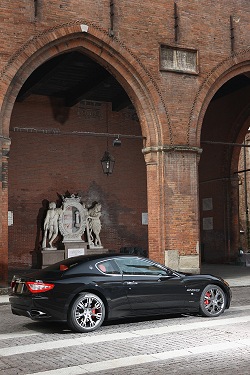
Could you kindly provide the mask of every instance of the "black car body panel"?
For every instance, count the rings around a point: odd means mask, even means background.
[[[231,291],[226,282],[216,276],[208,275],[190,275],[177,272],[146,258],[136,256],[111,254],[100,254],[102,255],[84,256],[70,258],[41,270],[16,278],[12,283],[12,290],[10,296],[10,302],[13,314],[27,316],[35,320],[68,321],[72,305],[78,296],[82,294],[91,293],[101,298],[105,307],[105,319],[115,319],[133,316],[155,315],[168,313],[185,312],[199,312],[202,292],[207,285],[216,285],[222,289],[225,295],[225,308],[229,308],[231,299]],[[46,284],[51,290],[34,292],[29,290],[27,282],[37,284],[39,288]]]

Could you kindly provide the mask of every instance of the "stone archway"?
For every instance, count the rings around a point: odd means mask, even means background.
[[[167,142],[172,145],[173,139],[167,108],[162,97],[155,80],[139,60],[116,38],[110,38],[107,32],[92,24],[87,27],[82,22],[78,21],[58,26],[43,32],[30,39],[23,47],[14,54],[0,73],[1,81],[0,89],[3,100],[1,107],[0,120],[2,136],[2,162],[6,169],[6,180],[7,182],[7,160],[10,141],[9,136],[9,126],[12,110],[18,93],[24,82],[35,69],[45,61],[59,54],[74,50],[83,51],[112,73],[125,89],[136,109],[141,125],[142,133],[145,138],[145,146],[154,146],[162,143],[162,127],[167,128],[169,136]],[[8,239],[7,235],[8,229],[7,217],[8,207],[8,188],[7,183],[2,185],[1,203],[2,213],[2,233],[6,233],[2,237],[2,245],[0,251],[2,262],[1,266],[3,278],[2,282],[6,284],[7,276],[8,254]],[[155,185],[155,178],[160,179],[162,164],[151,155],[147,154],[145,160],[149,171],[147,175],[148,185],[148,197],[151,202],[150,196],[155,194],[156,189],[161,187]],[[160,224],[163,220],[163,213],[161,209],[153,220],[153,225],[151,230],[151,220],[149,214],[149,239],[155,228],[155,223],[158,222],[157,227],[160,228]],[[161,239],[159,235],[157,244],[154,240],[153,250],[156,257],[158,252],[163,252]],[[163,207],[161,194],[157,197],[159,207]],[[159,121],[158,112],[164,113]]]

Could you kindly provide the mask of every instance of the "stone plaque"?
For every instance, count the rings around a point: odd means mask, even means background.
[[[142,225],[148,225],[148,213],[142,213]]]
[[[203,218],[203,230],[213,230],[213,217],[205,217],[207,218]]]
[[[198,52],[195,50],[183,49],[179,49],[171,47],[165,45],[161,45],[160,50],[160,68],[161,70],[181,72],[185,73],[198,74]]]
[[[208,211],[213,209],[213,203],[212,198],[203,198],[202,201],[202,207],[203,211]]]
[[[75,256],[84,255],[85,253],[85,249],[83,248],[75,248],[73,249],[68,249],[68,258],[75,257]]]
[[[13,226],[13,211],[8,211],[8,226]]]

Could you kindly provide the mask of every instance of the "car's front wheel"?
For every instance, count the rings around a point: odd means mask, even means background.
[[[70,328],[74,331],[79,332],[90,332],[95,330],[100,327],[104,320],[105,316],[105,306],[101,298],[94,294],[90,293],[85,293],[79,295],[73,303],[69,311],[68,318],[68,324]]]
[[[203,316],[212,317],[216,317],[223,313],[225,309],[226,303],[226,296],[224,292],[219,286],[210,284],[212,285],[207,285],[204,289],[201,295],[200,302],[200,311]]]

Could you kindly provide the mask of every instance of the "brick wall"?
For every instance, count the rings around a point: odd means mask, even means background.
[[[35,133],[13,133],[13,127],[58,127],[62,115],[66,120],[62,128],[70,131],[84,127],[97,132],[103,130],[103,121],[81,118],[76,107],[60,114],[52,103],[32,98],[27,102],[15,105],[12,114],[12,107],[18,90],[24,82],[23,66],[29,58],[27,69],[33,69],[44,62],[41,56],[38,60],[32,57],[37,50],[42,51],[49,46],[45,59],[64,52],[64,48],[86,48],[86,54],[93,34],[110,46],[110,52],[103,51],[93,43],[92,57],[99,61],[103,54],[135,103],[141,123],[126,121],[124,125],[127,132],[148,134],[147,146],[184,145],[200,146],[199,141],[204,112],[208,103],[207,93],[218,90],[225,75],[234,75],[230,66],[243,64],[249,45],[249,0],[239,0],[236,8],[234,0],[211,1],[203,0],[189,2],[182,0],[164,2],[144,0],[114,1],[114,37],[109,37],[110,21],[110,0],[72,0],[38,1],[22,0],[2,0],[0,6],[0,69],[1,79],[0,98],[6,111],[1,119],[2,133],[9,135],[9,117],[11,116],[10,135],[12,142],[9,164],[9,209],[13,210],[15,226],[9,228],[10,265],[20,261],[24,264],[30,264],[33,252],[40,240],[39,229],[44,212],[43,200],[56,200],[55,193],[63,193],[67,190],[73,190],[102,201],[104,209],[102,238],[105,246],[109,247],[132,244],[136,241],[144,247],[147,242],[147,228],[141,225],[141,212],[147,211],[145,162],[141,153],[142,143],[135,140],[124,140],[122,148],[113,150],[116,161],[114,176],[107,178],[99,173],[100,169],[99,160],[105,148],[105,140]],[[149,240],[154,258],[163,259],[163,250],[175,248],[181,253],[181,243],[185,239],[185,253],[191,254],[198,239],[197,227],[198,209],[195,199],[196,187],[190,192],[190,184],[198,184],[196,173],[196,156],[185,156],[186,164],[181,162],[183,154],[179,153],[168,172],[168,157],[160,156],[156,162],[148,167],[148,198],[150,202],[151,228]],[[159,44],[197,50],[199,74],[193,75],[159,70]],[[112,114],[114,131],[118,132],[124,120],[123,113],[119,115]],[[233,16],[235,57],[231,56],[230,16]],[[93,28],[89,39],[82,34],[79,27],[82,22]],[[123,71],[130,70],[129,78],[119,73],[119,61],[126,56],[126,66]],[[178,35],[175,41],[174,2],[178,5]],[[182,224],[183,234],[179,237],[177,230],[178,221]],[[211,121],[205,129],[212,129],[217,133],[217,127]],[[173,193],[178,195],[175,201],[168,187],[168,180],[173,188]],[[53,38],[62,39],[60,46],[55,47]],[[135,92],[138,77],[143,88]],[[75,41],[69,39],[74,25]],[[152,95],[151,106],[147,106],[147,96]],[[172,209],[174,219],[170,221],[167,215]],[[230,133],[230,140],[236,140],[236,134]],[[207,152],[205,159],[210,160],[212,152]],[[174,164],[180,174],[179,178],[175,173]],[[206,178],[210,178],[209,165],[207,174]],[[228,123],[224,120],[224,132]],[[238,129],[235,121],[233,129]],[[151,115],[152,121],[146,121]]]

